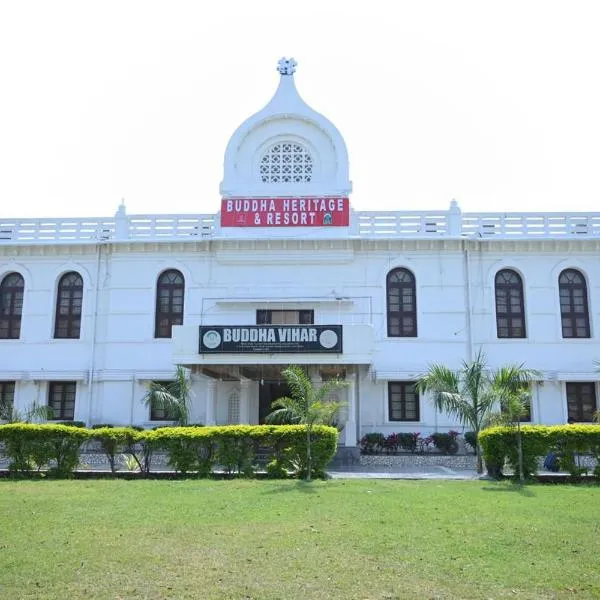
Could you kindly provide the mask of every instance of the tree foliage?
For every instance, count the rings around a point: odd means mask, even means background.
[[[192,397],[191,385],[187,370],[181,366],[177,366],[173,381],[166,383],[150,382],[148,391],[143,400],[146,406],[150,408],[154,407],[165,411],[176,424],[184,426],[188,424],[189,420]]]
[[[282,374],[290,390],[290,396],[281,397],[272,403],[273,410],[266,418],[268,423],[279,424],[284,423],[306,425],[306,457],[307,468],[306,477],[310,482],[312,473],[312,433],[315,425],[331,424],[340,409],[346,403],[329,400],[329,395],[333,390],[347,385],[345,381],[334,379],[328,380],[319,385],[315,385],[302,367],[292,365],[283,370]]]
[[[480,349],[474,360],[470,362],[463,361],[461,368],[455,371],[442,364],[432,364],[425,375],[418,379],[416,386],[420,393],[430,393],[437,409],[446,413],[471,429],[477,436],[488,420],[495,406],[504,401],[513,406],[516,401],[517,393],[535,377],[536,372],[521,365],[510,365],[493,372],[488,371],[486,357]],[[476,445],[477,469],[480,474],[483,470],[482,456],[480,445]]]

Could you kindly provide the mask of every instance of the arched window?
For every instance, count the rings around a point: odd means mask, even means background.
[[[563,338],[589,338],[590,334],[589,313],[586,281],[583,275],[580,271],[573,269],[567,269],[562,271],[559,277],[559,292],[562,328],[562,334]]]
[[[60,279],[58,285],[54,337],[60,339],[78,339],[80,335],[82,308],[83,292],[83,281],[81,276],[76,272],[67,272]]]
[[[500,271],[496,274],[495,281],[496,317],[498,338],[526,338],[524,306],[523,287],[522,279],[519,274],[513,270],[505,269]]]
[[[155,338],[170,338],[173,325],[183,325],[184,294],[184,277],[179,271],[171,269],[162,273],[158,279],[157,283],[155,325]]]
[[[263,183],[303,183],[311,181],[313,172],[313,159],[308,150],[300,144],[288,142],[282,142],[274,145],[263,155],[260,161],[259,168],[260,178]]]
[[[21,321],[24,289],[24,279],[19,273],[13,272],[5,276],[0,283],[0,339],[20,339]]]
[[[406,269],[402,268],[391,270],[387,277],[387,328],[389,337],[417,337],[416,293],[415,279],[412,273]]]

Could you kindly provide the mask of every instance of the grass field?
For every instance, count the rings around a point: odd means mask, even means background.
[[[436,481],[332,481],[309,484],[292,481],[121,481],[0,481],[0,598],[82,599],[171,598],[293,599],[494,598],[600,598],[600,487],[570,486],[534,486],[521,488],[505,483]]]

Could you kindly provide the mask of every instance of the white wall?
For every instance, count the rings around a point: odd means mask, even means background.
[[[184,324],[254,324],[256,308],[315,308],[315,323],[371,326],[373,337],[370,371],[362,367],[359,392],[361,430],[414,431],[457,426],[444,415],[436,415],[427,399],[421,399],[421,421],[417,424],[390,423],[387,419],[387,380],[412,378],[434,361],[457,367],[480,347],[486,352],[491,368],[509,362],[522,362],[547,374],[534,401],[534,422],[558,423],[566,421],[565,380],[597,380],[592,360],[600,358],[600,264],[594,240],[574,251],[566,242],[539,243],[512,241],[485,244],[470,252],[469,265],[471,285],[471,336],[469,332],[465,275],[466,261],[461,241],[361,240],[257,240],[196,243],[135,244],[103,248],[99,260],[96,246],[14,246],[10,255],[0,254],[0,277],[13,270],[23,274],[26,284],[20,341],[0,340],[0,378],[18,381],[15,404],[22,409],[47,398],[47,380],[78,380],[76,417],[84,421],[149,424],[149,414],[142,402],[147,380],[168,378],[173,371],[172,340],[154,339],[155,286],[158,275],[169,267],[182,271],[186,283]],[[387,272],[396,267],[409,268],[417,280],[418,338],[387,338],[385,284]],[[501,268],[513,268],[522,274],[526,304],[527,338],[522,340],[496,339],[493,275]],[[587,276],[592,337],[584,340],[564,340],[561,335],[557,278],[562,268],[579,268]],[[80,340],[53,340],[56,285],[61,273],[76,269],[84,279],[83,319]],[[216,421],[227,422],[227,400],[232,384],[218,384]],[[198,380],[192,420],[203,421],[205,414],[206,381]],[[250,388],[250,415],[258,413],[256,386]],[[88,378],[92,370],[94,377],[91,408]],[[268,355],[256,359],[269,362]]]

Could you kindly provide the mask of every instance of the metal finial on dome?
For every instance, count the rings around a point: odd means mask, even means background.
[[[282,57],[278,62],[277,69],[281,75],[292,75],[296,72],[297,61],[293,58],[288,58]]]

